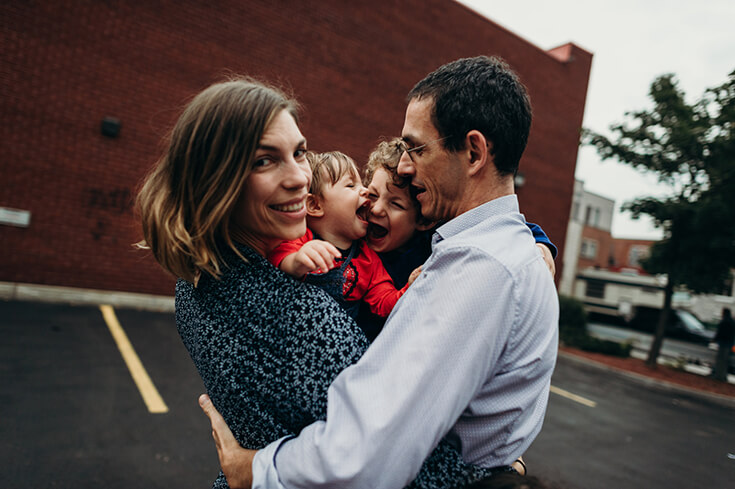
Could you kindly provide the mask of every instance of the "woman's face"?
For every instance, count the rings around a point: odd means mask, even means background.
[[[370,203],[369,221],[367,239],[369,247],[377,252],[388,252],[399,248],[409,241],[417,229],[417,211],[410,196],[408,186],[401,188],[392,183],[391,175],[383,168],[376,170],[368,187],[368,196]]]
[[[239,201],[236,206],[234,213],[233,239],[249,245],[264,256],[282,241],[296,239],[304,235],[306,231],[305,217],[306,213],[305,200],[311,180],[311,169],[305,156],[306,150],[306,143],[292,115],[286,110],[282,110],[267,127],[256,150],[254,168],[245,181]]]

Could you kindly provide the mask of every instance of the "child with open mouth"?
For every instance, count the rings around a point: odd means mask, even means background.
[[[407,279],[400,290],[396,288],[377,253],[368,247],[365,237],[368,230],[368,216],[370,204],[357,167],[352,159],[340,152],[306,153],[312,172],[312,180],[306,200],[307,233],[299,239],[283,242],[268,255],[268,260],[284,272],[297,278],[321,287],[336,299],[356,319],[361,301],[365,303],[372,314],[385,319],[411,283]]]
[[[401,139],[395,138],[389,141],[382,141],[369,156],[363,181],[367,187],[370,210],[368,214],[368,227],[366,239],[369,247],[378,254],[385,268],[397,287],[402,287],[417,276],[416,272],[431,254],[431,236],[437,223],[426,220],[421,214],[420,205],[415,195],[418,190],[409,184],[409,180],[398,175],[397,168],[402,154]],[[385,317],[376,316],[367,308],[361,307],[357,319],[358,324],[372,342],[385,324]],[[558,252],[539,225],[527,223],[550,269],[554,271],[553,260]]]

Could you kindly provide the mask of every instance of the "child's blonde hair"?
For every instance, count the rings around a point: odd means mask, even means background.
[[[311,194],[321,197],[326,186],[335,184],[344,176],[348,174],[353,174],[358,182],[360,180],[358,167],[352,158],[338,151],[332,151],[320,153],[308,152],[306,156],[312,171],[312,181],[309,190]]]

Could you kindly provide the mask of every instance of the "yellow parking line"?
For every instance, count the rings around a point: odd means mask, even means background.
[[[150,413],[164,413],[168,412],[168,408],[158,392],[146,371],[116,316],[113,308],[109,305],[100,305],[99,307],[110,331],[125,362],[133,379],[137,386]]]
[[[550,390],[551,392],[574,401],[589,407],[596,407],[596,402],[577,395],[560,388],[551,385]]]

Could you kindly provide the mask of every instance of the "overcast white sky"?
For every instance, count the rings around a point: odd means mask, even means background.
[[[545,50],[571,41],[594,54],[583,125],[598,132],[606,133],[610,123],[624,121],[624,112],[652,107],[646,95],[652,81],[661,74],[674,72],[690,103],[698,99],[706,89],[723,83],[735,66],[735,0],[619,0],[615,2],[598,0],[458,0],[502,26]],[[655,177],[643,175],[626,165],[612,161],[601,162],[593,148],[581,147],[578,158],[576,176],[585,182],[585,190],[616,200],[616,213],[613,220],[614,237],[658,239],[662,234],[643,218],[635,221],[619,210],[621,203],[640,196],[666,194],[667,188],[658,185]]]

